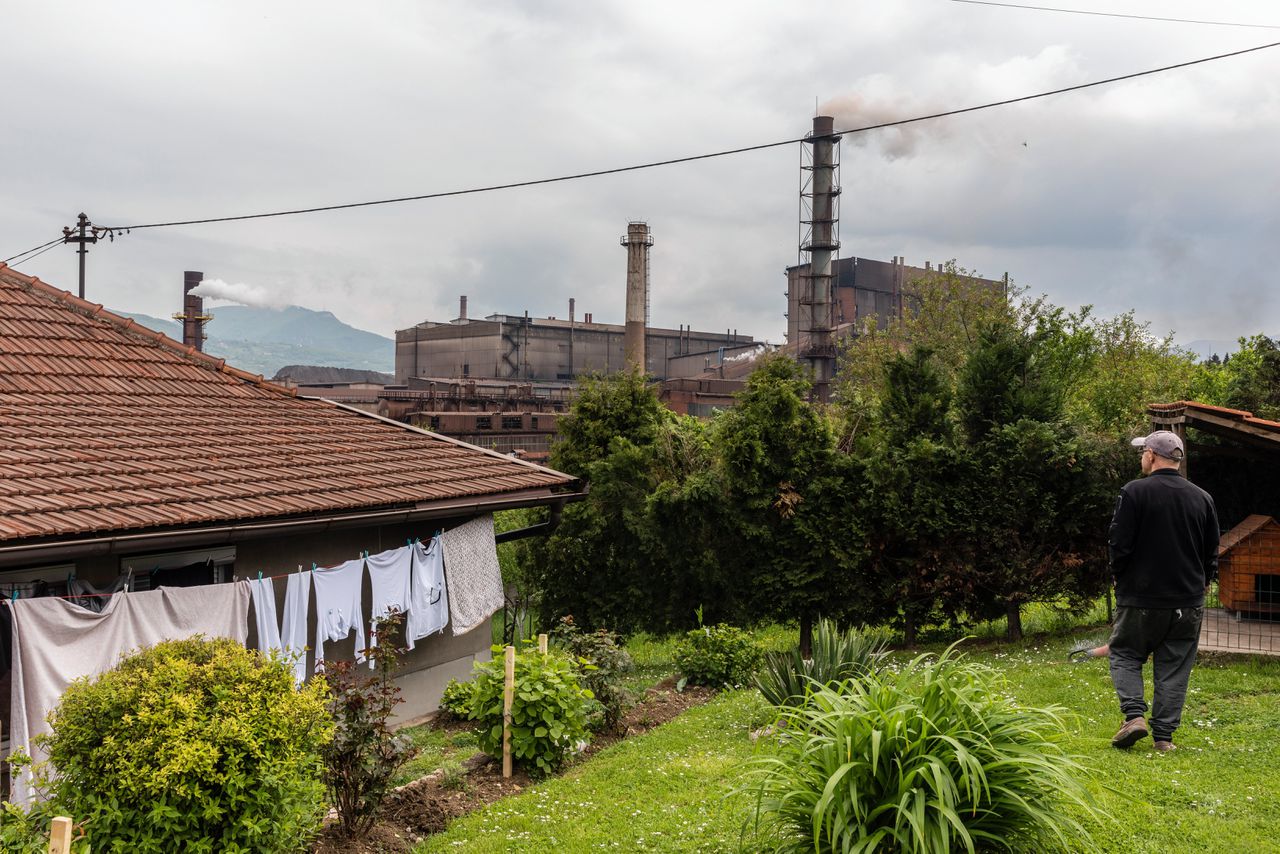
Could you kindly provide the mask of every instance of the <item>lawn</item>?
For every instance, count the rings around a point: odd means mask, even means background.
[[[1077,714],[1067,744],[1095,772],[1098,803],[1115,819],[1096,834],[1101,849],[1108,852],[1277,851],[1276,829],[1280,827],[1280,796],[1270,782],[1280,776],[1280,743],[1274,729],[1280,707],[1280,660],[1203,657],[1195,672],[1175,755],[1156,755],[1146,740],[1127,753],[1109,748],[1109,737],[1120,722],[1104,661],[1067,665],[1064,653],[1084,634],[1040,637],[1012,645],[984,640],[969,644],[968,654],[1005,674],[1012,693],[1025,704],[1065,706]],[[755,691],[731,691],[650,733],[618,743],[564,774],[453,823],[446,832],[425,842],[419,851],[739,851],[741,831],[750,814],[750,798],[732,791],[740,784],[742,766],[759,748],[749,734],[768,720],[768,711]],[[645,678],[670,672],[671,642],[643,637],[632,649]],[[769,647],[789,642],[786,630],[772,629],[766,635]]]

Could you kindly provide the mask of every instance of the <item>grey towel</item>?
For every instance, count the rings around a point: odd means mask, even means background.
[[[503,585],[494,536],[493,516],[487,514],[443,533],[441,537],[452,633],[456,636],[470,631],[483,623],[485,619],[504,606]]]
[[[35,736],[50,731],[47,719],[71,681],[82,676],[95,676],[115,666],[129,652],[167,640],[186,638],[196,634],[246,641],[250,592],[247,582],[129,593],[117,593],[108,600],[100,614],[57,598],[25,599],[4,603],[11,608],[14,626],[10,741],[13,749],[23,749],[39,762],[46,756],[32,742]],[[36,796],[29,767],[12,782],[12,801],[27,805]]]

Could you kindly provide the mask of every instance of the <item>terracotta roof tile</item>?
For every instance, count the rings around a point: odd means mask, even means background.
[[[306,399],[102,309],[0,264],[0,541],[19,539],[415,505],[419,503],[570,485],[570,476],[318,400]]]

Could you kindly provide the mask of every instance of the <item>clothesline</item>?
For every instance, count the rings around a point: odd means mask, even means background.
[[[310,570],[306,570],[303,565],[299,563],[297,570],[270,574],[265,574],[260,571],[256,576],[257,580],[283,578],[309,571],[326,570],[342,566],[342,563],[323,567],[313,562]],[[421,538],[416,537],[406,540],[406,548],[422,542]],[[356,559],[368,559],[371,554],[369,550],[363,550],[358,554]],[[256,580],[251,576],[235,575],[232,580]],[[431,540],[442,535],[443,530],[437,529]]]

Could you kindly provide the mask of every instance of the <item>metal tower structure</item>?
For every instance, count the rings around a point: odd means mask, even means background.
[[[833,290],[839,246],[840,136],[834,132],[834,119],[830,116],[814,116],[812,130],[802,145],[800,239],[801,266],[805,269],[800,278],[799,358],[810,366],[813,376],[815,398],[828,400],[836,365],[836,347],[833,335]]]

